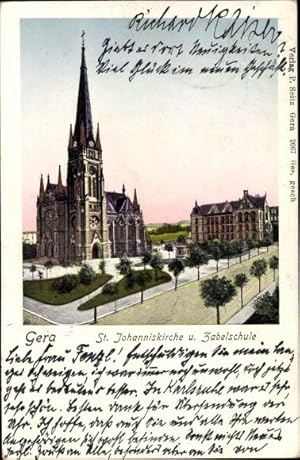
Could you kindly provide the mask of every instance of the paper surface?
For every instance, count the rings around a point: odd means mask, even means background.
[[[291,1],[257,2],[66,2],[6,3],[1,8],[1,50],[2,318],[2,457],[7,458],[243,458],[293,458],[299,455],[298,342],[298,227],[296,23],[296,4]],[[36,201],[41,173],[56,177],[60,163],[64,182],[66,177],[68,131],[75,118],[82,38],[85,44],[93,120],[100,123],[106,190],[120,191],[124,182],[130,197],[136,187],[146,223],[188,221],[196,199],[201,204],[238,200],[246,188],[253,195],[267,193],[268,205],[279,206],[279,260],[280,324],[244,324],[238,319],[230,324],[231,306],[221,310],[222,325],[216,325],[214,309],[207,309],[207,321],[193,310],[200,291],[195,273],[188,269],[178,278],[179,288],[174,292],[174,281],[158,296],[156,292],[141,305],[138,293],[133,306],[102,317],[98,306],[99,325],[86,324],[93,321],[94,309],[84,311],[56,306],[57,310],[26,305],[23,296],[23,279],[22,232],[35,230]],[[23,324],[23,307],[39,316],[41,325]],[[270,254],[264,248],[260,255],[267,260]],[[219,263],[226,276],[226,259]],[[116,310],[122,307],[120,299],[115,305]]]

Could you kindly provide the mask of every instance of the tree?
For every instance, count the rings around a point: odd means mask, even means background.
[[[32,274],[32,281],[34,278],[34,274],[37,270],[37,268],[35,264],[33,264],[29,267],[31,268],[29,269]]]
[[[185,244],[186,240],[185,236],[183,235],[179,235],[177,238],[177,243],[181,244]]]
[[[53,262],[51,260],[47,260],[44,265],[44,266],[46,270],[46,277],[48,280],[48,270],[53,268]]]
[[[142,258],[142,262],[144,266],[144,271],[146,268],[147,264],[149,264],[151,260],[152,256],[151,252],[147,251],[143,253]]]
[[[87,285],[91,284],[91,282],[95,279],[96,275],[96,274],[92,267],[88,264],[84,263],[81,268],[79,272],[79,279],[81,284]]]
[[[257,242],[254,240],[247,240],[246,243],[248,251],[248,259],[250,259],[251,255],[251,249],[253,249],[257,247]]]
[[[208,258],[207,253],[202,250],[197,244],[192,244],[189,249],[189,257],[186,258],[186,265],[190,267],[197,267],[198,274],[198,278],[196,279],[200,280],[200,269],[201,265],[205,265],[208,264]]]
[[[270,237],[269,236],[265,236],[262,242],[262,246],[268,247],[267,248],[267,253],[269,250],[269,246],[272,245],[272,241]]]
[[[120,258],[119,264],[116,265],[116,267],[119,271],[121,275],[125,276],[129,275],[132,271],[132,266],[131,268],[132,262],[127,256],[124,256]]]
[[[200,293],[206,307],[215,307],[217,312],[217,324],[220,324],[220,307],[225,305],[232,300],[232,299],[236,294],[236,289],[231,280],[227,279],[224,275],[221,279],[217,276],[212,277],[214,278],[203,280],[200,284]]]
[[[79,283],[79,279],[78,275],[72,274],[68,274],[56,279],[52,282],[52,285],[53,289],[60,293],[67,293],[73,290]]]
[[[100,261],[99,264],[99,268],[101,272],[101,274],[105,274],[105,271],[106,263],[104,259]]]
[[[248,281],[248,279],[245,273],[240,273],[235,276],[234,284],[241,289],[241,307],[242,309],[244,305],[243,302],[243,288],[246,284]]]
[[[182,261],[178,259],[175,259],[168,264],[168,268],[173,274],[175,278],[175,292],[177,289],[177,283],[179,274],[184,271],[184,265]]]
[[[37,245],[35,244],[28,244],[23,242],[23,259],[32,259],[36,258],[36,249]]]
[[[258,278],[259,284],[259,293],[261,290],[261,276],[265,274],[267,269],[267,264],[265,260],[266,259],[260,259],[255,261],[254,261],[250,269],[250,274],[254,277]]]
[[[239,260],[241,264],[242,261],[242,255],[245,250],[245,242],[242,240],[232,240],[232,242],[231,243],[235,254],[239,255]]]
[[[211,241],[207,240],[205,240],[199,243],[198,244],[203,251],[205,252],[209,252],[209,248],[210,248]]]
[[[253,324],[257,323],[264,324],[279,324],[279,289],[277,285],[273,294],[267,292],[256,300],[254,304],[255,313],[251,319],[252,319],[251,323]]]
[[[233,255],[234,251],[232,245],[230,241],[223,240],[221,243],[221,247],[220,247],[222,255],[223,256],[227,258],[227,266],[229,269],[230,261],[230,257]]]
[[[274,255],[270,257],[269,262],[269,266],[273,271],[273,281],[275,281],[275,273],[277,268],[278,270],[279,264],[279,260],[278,256]]]
[[[260,241],[256,241],[257,255],[259,255],[260,251],[259,250],[262,245],[262,242]]]
[[[164,265],[164,264],[161,253],[157,253],[153,255],[150,262],[150,266],[154,269],[155,279],[156,282],[158,278],[158,271],[163,269]]]
[[[213,240],[215,241],[210,242],[209,249],[209,251],[212,257],[216,262],[216,270],[218,273],[218,264],[222,254],[221,255],[221,250],[220,245],[218,240]]]
[[[129,289],[134,286],[135,280],[135,275],[133,270],[132,269],[132,262],[126,255],[122,257],[121,256],[119,264],[116,265],[116,267],[119,271],[121,275],[123,275],[126,280],[126,288]]]
[[[164,249],[168,252],[168,256],[170,259],[170,252],[172,252],[174,248],[172,244],[173,243],[166,243],[164,247]]]
[[[143,297],[144,289],[148,281],[149,282],[151,279],[151,273],[148,272],[150,271],[141,270],[139,271],[138,271],[135,277],[135,282],[137,283],[141,290],[141,305],[143,302]]]
[[[105,294],[111,295],[116,294],[118,290],[118,286],[116,282],[109,282],[105,284],[102,289],[102,293]]]

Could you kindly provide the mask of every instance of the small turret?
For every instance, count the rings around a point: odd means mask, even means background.
[[[58,180],[58,184],[57,191],[59,195],[63,195],[64,193],[64,188],[62,183],[61,170],[61,165],[59,165]]]
[[[69,136],[68,149],[71,150],[73,146],[73,139],[72,128],[72,124],[70,124]]]
[[[140,212],[140,206],[138,202],[137,196],[136,189],[134,189],[133,207],[134,211]]]
[[[44,190],[43,175],[41,174],[40,182],[39,197],[41,200],[44,196]]]
[[[96,140],[96,149],[100,151],[101,153],[102,151],[101,143],[100,139],[99,124],[100,123],[97,123],[97,127]]]

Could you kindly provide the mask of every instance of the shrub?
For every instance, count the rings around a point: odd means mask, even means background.
[[[96,275],[95,271],[93,269],[90,265],[86,264],[83,264],[79,272],[79,277],[80,283],[84,284],[85,285],[91,284],[91,282],[95,279]]]
[[[113,294],[117,293],[117,287],[118,289],[117,283],[113,282],[108,282],[110,283],[106,283],[103,287],[102,292],[104,294],[114,295]]]
[[[99,268],[102,274],[105,274],[105,271],[106,263],[104,259],[102,260],[101,260],[99,264]]]
[[[136,279],[136,274],[133,270],[127,275],[126,276],[126,285],[127,289],[131,289],[135,285]]]
[[[70,274],[69,274],[64,275],[64,276],[53,281],[52,285],[53,289],[60,293],[66,293],[72,291],[79,283],[79,279],[78,275]]]
[[[279,324],[279,292],[278,285],[272,295],[268,292],[266,293],[255,301],[255,316],[259,323],[264,323]]]

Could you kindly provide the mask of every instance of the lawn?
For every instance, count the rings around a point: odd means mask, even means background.
[[[38,316],[26,311],[23,311],[23,324],[26,325],[53,325],[53,324],[43,319]]]
[[[180,287],[175,291],[170,291],[151,299],[145,301],[143,305],[137,305],[129,307],[111,315],[105,317],[97,322],[101,325],[175,325],[205,325],[216,324],[216,309],[212,307],[205,307],[203,300],[199,294],[199,282],[196,281]],[[243,272],[247,274],[249,281],[244,288],[244,305],[250,301],[254,296],[258,294],[258,280],[250,275],[249,270],[254,260],[262,258],[267,259],[274,254],[278,254],[278,247],[273,246],[269,248],[268,252],[252,258],[248,261],[244,261],[236,264],[229,268],[219,272],[219,276],[224,276],[233,279],[237,273]],[[221,307],[221,323],[225,323],[241,308],[240,301],[240,289],[237,287],[237,294],[232,301],[224,307]],[[273,281],[273,270],[268,269],[266,275],[262,276],[261,287],[263,289]]]
[[[151,234],[149,235],[153,244],[159,244],[162,240],[165,243],[172,241],[170,242],[176,242],[176,241],[179,236],[183,236],[184,238],[188,237],[189,232],[184,230],[180,231],[171,233],[164,233],[156,235],[155,234]]]
[[[105,294],[101,293],[96,296],[87,302],[79,306],[78,309],[79,311],[90,309],[121,298],[140,291],[140,287],[136,284],[131,288],[127,288],[127,281],[124,276],[117,284],[117,292],[113,294]],[[171,280],[171,276],[166,272],[162,271],[158,271],[157,280],[155,278],[154,274],[154,270],[145,270],[151,274],[151,279],[146,285],[144,290],[148,289],[154,286],[167,282]]]
[[[54,279],[35,280],[31,281],[27,280],[23,282],[24,296],[26,296],[45,303],[53,305],[60,305],[68,303],[80,298],[92,292],[103,285],[112,278],[112,275],[106,274],[97,274],[95,279],[93,280],[91,284],[87,285],[80,284],[71,291],[67,293],[60,293],[54,290],[52,286]]]

